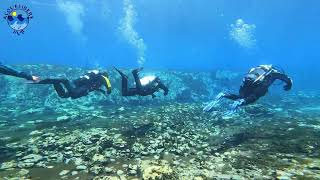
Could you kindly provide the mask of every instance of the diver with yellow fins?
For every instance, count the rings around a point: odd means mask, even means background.
[[[72,81],[65,79],[45,79],[38,82],[32,83],[35,84],[53,84],[54,87],[59,97],[64,98],[69,98],[76,99],[87,95],[91,92],[93,91],[97,91],[101,92],[106,95],[111,93],[111,84],[107,72],[100,72],[97,70],[92,70],[94,71],[90,71],[84,75],[79,78]],[[103,85],[106,89],[106,91],[102,89]]]

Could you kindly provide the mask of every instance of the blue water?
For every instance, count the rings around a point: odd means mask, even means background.
[[[253,66],[260,64],[275,64],[282,67],[298,84],[297,88],[308,87],[317,88],[319,67],[320,15],[320,2],[316,0],[303,1],[299,0],[200,0],[129,0],[129,4],[136,20],[132,25],[133,30],[137,35],[138,39],[142,38],[145,48],[141,51],[146,63],[140,64],[148,68],[161,68],[199,70],[207,70],[220,68],[245,71]],[[127,40],[120,29],[127,10],[123,0],[96,0],[92,1],[42,0],[11,1],[5,0],[0,3],[0,12],[4,13],[8,7],[17,3],[27,5],[32,11],[34,16],[26,30],[25,34],[18,36],[14,34],[3,18],[0,22],[0,35],[1,39],[0,54],[0,59],[7,64],[27,64],[44,63],[80,66],[101,66],[105,67],[116,66],[132,68],[140,65],[138,62],[141,49]],[[251,38],[256,41],[253,47],[244,47],[236,41],[230,37],[231,27],[239,18],[247,24],[255,27]]]

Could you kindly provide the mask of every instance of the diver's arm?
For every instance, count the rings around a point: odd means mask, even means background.
[[[30,75],[23,72],[19,72],[10,68],[0,64],[0,73],[2,74],[18,77],[23,78],[29,80],[33,80],[33,77]]]
[[[278,79],[279,80],[280,80],[286,83],[285,87],[284,85],[284,90],[288,91],[289,90],[290,90],[292,86],[292,82],[293,83],[291,78],[286,75],[282,73],[276,72],[274,72],[271,74],[272,82]]]
[[[233,94],[229,93],[225,93],[221,95],[221,97],[226,98],[232,100],[236,100],[241,99],[240,95]]]
[[[158,83],[158,87],[164,91],[164,95],[166,96],[167,95],[169,90],[167,86],[165,86],[159,79]]]
[[[105,94],[105,91],[101,89],[97,89],[96,91],[100,92],[104,94]]]

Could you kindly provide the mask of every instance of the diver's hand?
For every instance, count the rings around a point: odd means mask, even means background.
[[[286,91],[289,91],[291,88],[291,86],[287,85],[286,85],[282,88]]]
[[[40,80],[40,77],[36,76],[32,76],[32,81],[37,82],[41,81]]]
[[[285,91],[289,91],[292,87],[292,83],[293,84],[291,79],[289,84],[288,82],[283,88]]]

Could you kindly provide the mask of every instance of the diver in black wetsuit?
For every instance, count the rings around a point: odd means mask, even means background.
[[[121,76],[122,78],[122,96],[133,96],[137,95],[142,96],[146,96],[150,95],[154,98],[155,97],[157,97],[153,94],[161,89],[165,92],[164,93],[165,97],[167,95],[169,90],[168,89],[161,81],[158,77],[152,76],[147,76],[141,79],[139,78],[138,73],[144,68],[139,68],[132,71],[136,86],[135,88],[128,88],[128,77],[122,72],[116,68],[115,68]]]
[[[247,105],[253,103],[266,94],[268,91],[269,86],[271,86],[275,80],[281,80],[287,84],[282,88],[286,91],[289,91],[292,87],[292,79],[285,74],[279,70],[275,69],[272,65],[261,65],[251,69],[248,74],[244,77],[243,82],[241,86],[239,91],[239,95],[235,94],[227,93],[220,93],[213,102],[212,102],[204,108],[204,111],[210,111],[213,106],[218,103],[221,98],[225,98],[230,99],[236,101],[232,106],[232,110],[230,111],[234,111],[240,106]]]
[[[94,70],[96,71],[90,71],[83,76],[82,76],[78,79],[71,81],[70,81],[66,79],[45,79],[33,84],[53,84],[56,91],[59,97],[63,98],[67,98],[71,97],[72,99],[76,99],[85,96],[89,94],[89,92],[96,91],[102,92],[104,94],[110,94],[111,92],[111,84],[109,79],[108,78],[108,74],[105,72],[101,72]],[[107,92],[101,89],[102,86],[106,86]]]
[[[34,81],[38,81],[39,79],[39,77],[30,75],[28,74],[23,72],[19,72],[3,65],[0,62],[0,74],[9,75],[9,76],[13,76],[26,79],[27,80]]]

